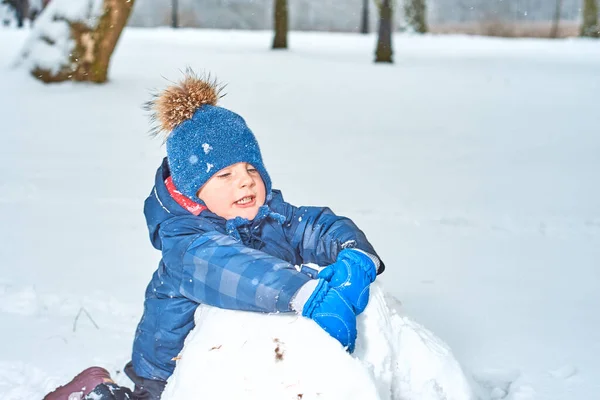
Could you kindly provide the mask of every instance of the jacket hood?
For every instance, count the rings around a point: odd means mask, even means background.
[[[170,219],[180,216],[187,216],[191,215],[189,211],[178,203],[171,195],[166,185],[166,181],[170,176],[170,172],[166,156],[156,172],[154,186],[150,194],[145,201],[144,206],[144,212],[151,242],[156,249],[161,250],[162,245],[159,235],[159,231],[161,224]]]

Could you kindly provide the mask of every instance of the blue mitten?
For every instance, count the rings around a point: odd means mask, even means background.
[[[354,249],[344,249],[338,254],[336,262],[328,266],[319,273],[318,277],[328,281],[331,288],[335,289],[347,299],[351,304],[356,315],[362,313],[366,307],[369,300],[369,285],[375,280],[377,273],[377,265],[375,259],[371,257],[366,253],[360,250]]]
[[[313,320],[324,330],[330,335],[341,343],[351,354],[354,350],[357,334],[356,321],[356,317],[350,305],[337,290],[330,287],[327,281],[320,279],[312,293],[302,307],[302,315]]]

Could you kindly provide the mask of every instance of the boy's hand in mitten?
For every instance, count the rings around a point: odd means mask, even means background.
[[[331,287],[326,280],[320,279],[318,280],[311,280],[300,289],[292,301],[292,308],[305,317],[312,319],[324,330],[330,335],[341,343],[351,354],[354,350],[357,334],[356,321],[356,317],[351,306],[337,290]]]
[[[369,300],[369,285],[375,280],[377,273],[377,259],[367,253],[357,249],[344,249],[338,254],[336,262],[328,266],[319,273],[318,277],[329,282],[330,287],[336,290],[346,298],[351,304],[356,315],[362,313],[366,307]]]

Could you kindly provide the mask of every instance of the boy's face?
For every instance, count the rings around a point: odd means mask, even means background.
[[[258,210],[265,202],[266,192],[264,183],[258,171],[250,164],[244,162],[240,162],[227,167],[214,174],[198,191],[197,195],[205,204],[210,211],[226,219],[231,219],[239,216],[247,219],[252,220],[257,216]]]

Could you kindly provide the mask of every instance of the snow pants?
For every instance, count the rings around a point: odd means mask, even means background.
[[[111,383],[106,383],[98,385],[94,390],[87,395],[83,400],[159,400],[167,382],[160,380],[153,380],[147,379],[137,376],[134,370],[131,361],[125,366],[124,371],[129,378],[133,381],[135,385],[134,390]]]

